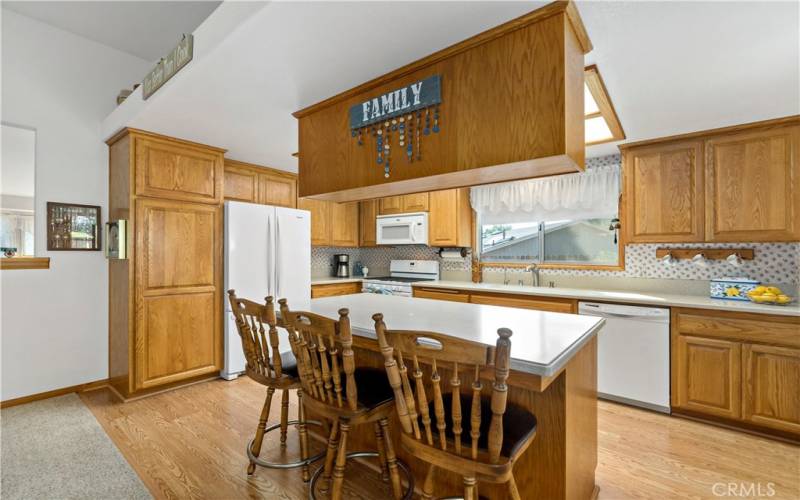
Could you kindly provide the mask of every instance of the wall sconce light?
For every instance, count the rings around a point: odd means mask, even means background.
[[[694,265],[701,268],[705,268],[708,267],[708,261],[706,258],[705,254],[701,252],[693,256],[691,260]]]

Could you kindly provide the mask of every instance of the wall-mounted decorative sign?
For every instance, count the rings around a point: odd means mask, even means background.
[[[69,250],[100,251],[100,244],[99,226],[101,219],[101,207],[97,206],[47,202],[47,251]]]
[[[148,98],[173,76],[193,58],[193,35],[189,34],[184,34],[181,40],[176,47],[172,49],[168,55],[160,60],[154,68],[145,77],[143,81],[143,97],[145,100]]]
[[[393,135],[396,135],[395,143],[400,149],[398,156],[406,158],[408,163],[421,160],[422,156],[420,135],[427,135],[439,132],[441,127],[439,109],[441,102],[441,75],[435,75],[386,93],[353,106],[349,109],[351,136],[357,139],[359,145],[363,145],[365,136],[371,136],[375,139],[376,163],[384,168],[384,177],[388,178],[390,174]]]

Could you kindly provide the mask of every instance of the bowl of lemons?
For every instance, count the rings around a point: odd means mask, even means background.
[[[759,286],[747,293],[748,298],[753,302],[761,304],[776,305],[785,305],[792,302],[793,298],[785,294],[780,288],[773,286]]]

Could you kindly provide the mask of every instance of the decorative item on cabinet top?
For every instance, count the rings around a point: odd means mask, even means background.
[[[106,222],[105,227],[105,256],[109,259],[127,259],[127,220],[121,219],[119,220]]]
[[[143,99],[147,99],[152,95],[165,83],[181,69],[193,59],[193,34],[183,34],[181,39],[177,45],[172,49],[166,57],[160,59],[156,66],[145,77],[143,81]]]

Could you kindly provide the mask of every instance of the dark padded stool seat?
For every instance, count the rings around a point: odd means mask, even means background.
[[[394,394],[387,377],[384,369],[380,369],[359,367],[355,369],[354,375],[358,383],[358,402],[365,407],[371,409],[394,399]]]
[[[520,445],[536,430],[537,422],[535,415],[511,403],[507,403],[506,411],[503,415],[503,440],[501,448],[501,455],[508,457],[512,455],[516,448]],[[480,435],[478,441],[478,447],[484,451],[488,448],[489,429],[492,417],[491,406],[491,399],[487,397],[481,397],[481,412]],[[462,432],[461,437],[462,445],[469,448],[471,444],[469,413],[472,403],[472,397],[461,393],[460,397],[462,412],[466,416],[462,421]],[[452,393],[443,395],[445,418],[449,425],[452,421]],[[436,418],[432,400],[429,404],[429,412],[432,423],[432,433],[439,434],[435,424]],[[452,432],[447,432],[448,437],[454,437]]]
[[[297,361],[292,351],[280,352],[282,372],[284,374],[292,377],[299,378],[299,374],[297,366]],[[272,361],[270,359],[270,368],[274,369]]]

